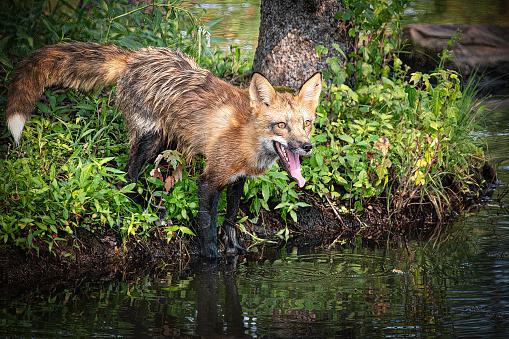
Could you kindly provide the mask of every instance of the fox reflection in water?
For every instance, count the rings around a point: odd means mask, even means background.
[[[224,260],[223,265],[223,273],[225,289],[224,312],[224,320],[221,322],[218,317],[217,284],[218,259],[209,259],[203,258],[196,264],[201,266],[196,268],[197,274],[195,278],[197,286],[197,326],[196,331],[198,335],[207,337],[221,334],[237,338],[246,337],[242,310],[236,282],[236,268],[238,256],[234,256]]]

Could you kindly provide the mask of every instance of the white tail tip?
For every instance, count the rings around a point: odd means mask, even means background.
[[[18,145],[20,141],[22,132],[26,121],[26,118],[19,114],[15,114],[9,118],[7,122],[8,126],[8,127],[14,138],[16,145]]]

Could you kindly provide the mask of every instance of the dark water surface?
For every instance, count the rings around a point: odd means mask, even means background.
[[[55,337],[230,337],[278,338],[385,337],[435,337],[498,338],[509,337],[509,202],[509,186],[509,109],[487,112],[487,130],[478,134],[487,142],[492,164],[497,165],[500,184],[488,206],[461,214],[442,243],[411,244],[409,249],[377,250],[350,247],[309,253],[283,253],[264,260],[242,259],[238,262],[196,263],[180,275],[161,269],[152,274],[115,282],[95,282],[79,284],[73,289],[38,292],[0,301],[0,337],[50,338]],[[496,201],[500,197],[506,207],[500,208]],[[238,5],[245,6],[243,2],[231,2]]]

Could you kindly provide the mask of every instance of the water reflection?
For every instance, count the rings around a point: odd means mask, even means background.
[[[505,0],[490,0],[486,1],[468,0],[413,0],[405,10],[403,21],[403,25],[419,22],[431,23],[444,25],[455,24],[490,25],[494,24],[504,26],[509,26],[509,1]]]
[[[189,0],[188,8],[194,11],[202,20],[206,25],[214,23],[210,29],[212,36],[211,42],[216,46],[225,49],[231,45],[237,45],[241,47],[244,55],[254,55],[254,51],[257,45],[258,32],[260,21],[260,1],[248,0],[215,0],[203,1]]]
[[[219,21],[210,29],[213,37],[213,44],[222,48],[234,44],[242,47],[246,55],[254,54],[257,43],[260,20],[260,0],[191,0],[189,9],[193,9],[204,22]],[[490,0],[486,1],[470,0],[412,0],[405,10],[402,20],[402,26],[414,23],[453,24],[466,24],[495,25],[509,26],[509,0]]]
[[[218,259],[202,259],[197,263],[195,280],[197,293],[197,321],[196,334],[208,337],[213,335],[223,333],[238,338],[245,337],[244,319],[236,282],[236,268],[238,257],[226,258],[223,271],[224,295],[224,309],[218,309],[217,294]],[[221,310],[224,315],[224,319],[221,323],[217,316]]]
[[[162,270],[131,280],[84,283],[71,289],[36,292],[8,301],[0,301],[0,335],[46,337],[58,333],[62,336],[107,336],[130,337],[163,336],[295,337],[318,338],[345,336],[349,337],[412,336],[492,336],[509,334],[509,291],[506,286],[509,278],[508,232],[495,229],[497,239],[493,239],[493,232],[475,232],[479,225],[467,216],[467,228],[458,229],[451,239],[438,246],[431,244],[411,244],[411,253],[405,248],[389,250],[374,250],[350,247],[305,254],[289,253],[270,258],[242,258],[238,261],[198,261],[178,272]]]

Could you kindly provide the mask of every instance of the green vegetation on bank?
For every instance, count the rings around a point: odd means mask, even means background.
[[[324,99],[318,110],[317,132],[314,139],[320,145],[310,160],[308,171],[312,173],[313,181],[308,187],[317,193],[349,201],[357,211],[361,211],[365,200],[375,196],[388,197],[387,205],[388,213],[397,215],[412,203],[430,201],[440,218],[444,205],[448,205],[449,190],[455,185],[456,193],[469,194],[471,185],[479,184],[474,177],[476,173],[475,168],[484,164],[482,149],[476,146],[470,133],[476,128],[476,119],[485,107],[473,108],[475,92],[470,88],[463,90],[460,76],[456,72],[440,68],[430,74],[408,73],[408,66],[402,64],[397,52],[401,49],[398,22],[393,14],[403,12],[405,0],[388,2],[384,1],[345,1],[351,9],[338,14],[344,21],[353,20],[349,34],[360,40],[357,48],[349,57],[349,62],[333,58],[326,59],[331,68],[323,72],[326,85]],[[355,74],[355,84],[347,83],[350,74]],[[318,51],[323,53],[325,49],[319,45]]]
[[[337,17],[351,21],[350,34],[360,41],[358,48],[348,57],[349,63],[334,57],[326,59],[331,68],[323,72],[325,87],[313,137],[315,149],[311,157],[302,160],[303,174],[307,180],[306,190],[334,204],[341,213],[360,214],[370,198],[386,199],[385,213],[395,218],[413,203],[432,203],[440,217],[452,194],[470,194],[472,188],[481,184],[475,176],[477,168],[483,165],[483,153],[469,134],[475,127],[475,118],[483,109],[472,110],[473,96],[462,89],[460,77],[455,72],[439,69],[431,74],[410,74],[398,57],[398,13],[402,13],[406,1],[354,1]],[[173,225],[157,226],[152,215],[143,212],[115,188],[115,182],[123,179],[122,169],[127,159],[128,145],[121,112],[114,106],[114,87],[89,95],[56,89],[46,91],[46,98],[38,103],[38,114],[33,114],[26,126],[20,146],[15,147],[7,130],[2,130],[0,155],[0,243],[13,244],[38,251],[41,245],[53,250],[65,238],[71,240],[79,227],[100,234],[119,232],[125,244],[129,239],[142,240],[153,236],[169,240],[192,233],[198,203],[196,179],[204,166],[200,157],[192,164],[182,163],[177,152],[165,152],[165,165],[157,161],[143,172],[136,189],[145,194],[155,203],[165,205]],[[210,48],[208,30],[214,22],[202,25],[178,1],[133,7],[121,1],[108,3],[102,0],[83,1],[80,7],[64,0],[53,1],[51,8],[46,0],[34,3],[11,0],[0,5],[4,20],[0,25],[0,62],[4,84],[9,82],[13,63],[39,47],[64,41],[91,41],[116,44],[126,48],[149,46],[168,46],[181,49],[220,77],[241,79],[251,63],[234,47],[230,53]],[[304,205],[302,194],[275,165],[266,175],[246,181],[244,200],[250,208],[250,221],[257,224],[260,209],[280,211],[281,218],[288,221],[297,219],[296,209]],[[7,89],[2,85],[0,95],[2,114],[5,108]],[[278,233],[285,240],[290,236],[286,227]],[[317,47],[320,56],[326,58],[327,48]],[[220,203],[220,223],[225,205],[223,198]],[[134,188],[130,184],[124,191]]]

